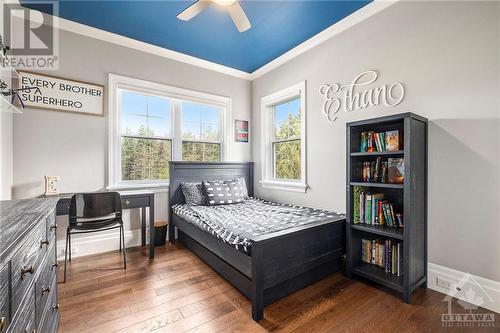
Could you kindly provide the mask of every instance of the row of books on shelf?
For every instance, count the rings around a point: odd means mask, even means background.
[[[362,239],[361,241],[362,253],[361,260],[366,263],[375,265],[383,268],[386,273],[390,273],[399,276],[403,275],[402,258],[403,260],[402,243],[388,239],[382,240],[376,240]]]
[[[404,226],[402,214],[395,210],[395,205],[384,199],[384,193],[372,193],[363,188],[358,186],[353,186],[353,223],[355,224],[362,223],[372,225],[384,225],[392,227],[402,227]]]
[[[379,157],[374,161],[367,161],[363,162],[362,167],[362,181],[366,182],[370,182],[393,183],[400,184],[404,183],[404,158],[388,158],[385,162]]]
[[[400,150],[400,145],[401,139],[399,134],[399,130],[390,130],[392,131],[378,132],[369,131],[361,133],[360,144],[360,152],[375,152],[396,151]]]

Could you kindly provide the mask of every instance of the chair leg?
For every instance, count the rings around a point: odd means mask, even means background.
[[[126,269],[126,250],[124,236],[124,234],[123,223],[120,228],[121,238],[121,243],[123,243],[123,255],[124,265],[124,269]]]
[[[119,247],[119,252],[122,252],[122,229],[120,226],[119,230],[120,228]]]
[[[66,234],[66,238],[65,251],[65,255],[64,272],[64,278],[63,282],[65,283],[66,282],[67,262],[68,244],[68,237],[69,233],[67,230]]]
[[[71,233],[68,229],[68,236],[69,242],[68,240],[69,246],[69,255],[68,253],[69,258],[69,262],[71,262],[72,258],[72,254],[71,241]]]

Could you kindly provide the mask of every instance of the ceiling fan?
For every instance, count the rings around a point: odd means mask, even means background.
[[[184,21],[188,21],[197,15],[210,5],[213,3],[226,8],[230,15],[239,32],[243,32],[249,29],[251,25],[245,13],[240,5],[238,0],[198,0],[176,16],[177,18]]]

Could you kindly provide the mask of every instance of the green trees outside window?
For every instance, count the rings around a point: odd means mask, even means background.
[[[300,99],[295,99],[288,102],[276,105],[274,109],[274,138],[272,144],[274,160],[274,177],[278,179],[291,180],[301,180],[301,129],[300,106]]]
[[[208,105],[184,101],[174,101],[164,97],[144,94],[120,89],[121,149],[121,172],[123,181],[164,180],[169,180],[169,162],[173,157],[173,144],[175,137],[172,133],[172,115],[177,109],[176,118],[183,120],[179,124],[183,135],[178,134],[177,138],[182,141],[181,150],[176,156],[181,155],[183,160],[190,161],[207,161],[212,162],[220,160],[221,151],[219,127],[220,121],[220,108]]]

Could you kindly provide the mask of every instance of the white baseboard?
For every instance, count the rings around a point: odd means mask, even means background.
[[[117,250],[119,249],[119,231],[117,228],[113,233],[97,233],[77,236],[73,235],[71,239],[72,243],[72,256],[73,258]],[[141,229],[136,229],[134,230],[125,230],[125,235],[124,235],[126,247],[132,247],[141,245]],[[59,240],[57,244],[58,260],[64,260],[65,240]]]
[[[428,287],[442,293],[468,302],[481,307],[500,313],[500,282],[473,275],[432,263],[428,263]],[[467,292],[471,290],[475,293],[467,296]],[[450,281],[449,289],[443,286]],[[438,279],[442,282],[438,284]],[[446,301],[444,296],[442,301]],[[475,297],[470,296],[475,295]]]

